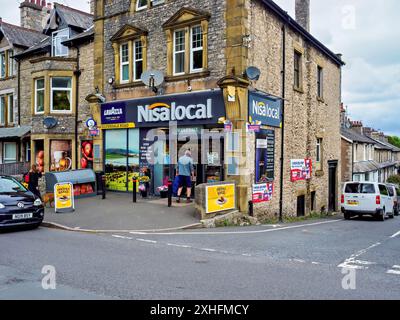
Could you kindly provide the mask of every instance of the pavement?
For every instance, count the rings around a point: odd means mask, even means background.
[[[200,226],[200,221],[194,215],[194,205],[183,203],[180,204],[174,203],[172,208],[168,208],[167,203],[167,199],[154,198],[144,199],[138,196],[137,203],[133,203],[132,198],[132,194],[108,192],[104,201],[100,196],[89,198],[76,199],[75,202],[76,209],[74,213],[55,213],[54,209],[46,208],[45,218],[45,222],[51,226],[61,227],[68,230],[114,232],[144,231],[167,230],[176,230],[184,228],[195,227]]]
[[[28,298],[41,299],[77,299],[184,299],[217,300],[298,299],[302,300],[337,299],[351,300],[360,299],[385,300],[400,299],[400,218],[380,222],[367,218],[346,221],[338,218],[272,226],[268,225],[210,230],[205,229],[152,233],[91,234],[43,228],[35,230],[0,234],[0,299]],[[41,289],[42,268],[46,265],[55,266],[57,287],[54,291]],[[344,287],[349,269],[354,273],[354,287]]]

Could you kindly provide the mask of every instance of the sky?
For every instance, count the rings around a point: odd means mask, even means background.
[[[386,134],[400,136],[400,0],[311,0],[311,33],[335,53],[342,53],[346,65],[343,70],[342,100],[348,108],[349,116],[354,120],[362,120],[365,126],[371,126],[378,130],[383,130]],[[0,0],[1,16],[4,21],[19,24],[19,12],[18,5],[21,0]],[[57,0],[57,2],[87,11],[89,11],[89,0]],[[294,17],[294,6],[295,0],[274,0],[277,4],[287,11]]]

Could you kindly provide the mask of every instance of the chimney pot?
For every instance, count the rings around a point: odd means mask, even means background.
[[[310,0],[295,0],[295,16],[296,20],[303,28],[309,32],[310,32]]]

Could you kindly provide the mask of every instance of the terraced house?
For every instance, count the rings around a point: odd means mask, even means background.
[[[191,147],[196,158],[201,160],[196,167],[196,183],[223,181],[235,181],[237,185],[237,199],[239,211],[248,212],[253,208],[256,216],[291,215],[304,215],[314,211],[337,210],[341,178],[340,153],[340,129],[341,75],[342,59],[310,34],[310,15],[309,0],[296,0],[296,21],[271,0],[95,0],[94,86],[98,89],[97,95],[88,97],[92,110],[99,111],[93,116],[103,130],[93,143],[103,147],[101,154],[110,183],[109,189],[126,191],[132,188],[131,179],[134,172],[150,168],[154,192],[174,175],[173,156],[186,141],[199,141],[198,147]],[[148,143],[146,137],[149,130],[158,132],[158,162],[154,165],[147,163]],[[207,129],[210,136],[224,136],[223,132],[232,128],[237,131],[229,133],[222,146],[212,147],[200,132]],[[169,119],[177,122],[178,144],[171,146],[167,138],[174,133],[168,127]],[[264,198],[254,198],[254,186],[265,183]]]
[[[34,29],[16,26],[5,22],[0,19],[0,155],[1,173],[6,174],[15,174],[22,170],[26,170],[29,165],[30,159],[30,140],[29,138],[31,130],[29,120],[21,118],[21,96],[20,92],[21,84],[21,80],[19,76],[19,71],[20,65],[14,60],[14,56],[22,52],[36,43],[41,41],[45,36],[40,32]]]
[[[82,145],[91,144],[92,139],[85,124],[91,113],[85,97],[94,92],[93,81],[93,35],[93,15],[56,3],[50,8],[45,1],[38,2],[26,1],[21,4],[21,25],[38,24],[41,30],[40,39],[24,50],[15,54],[14,58],[18,61],[20,76],[20,122],[31,127],[31,161],[39,166],[40,171],[45,172],[52,170],[66,170],[92,166],[86,160],[82,160]]]

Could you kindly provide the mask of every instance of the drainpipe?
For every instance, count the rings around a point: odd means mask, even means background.
[[[282,117],[281,140],[281,148],[280,171],[280,190],[279,213],[279,221],[283,223],[283,201],[284,167],[284,142],[285,134],[284,136],[285,130],[285,102],[286,70],[286,28],[284,24],[282,27],[282,94],[281,92],[282,100]]]
[[[75,71],[74,74],[76,77],[76,82],[75,80],[76,85],[75,92],[75,104],[76,108],[75,113],[75,134],[74,132],[75,138],[75,169],[78,169],[78,156],[80,148],[78,144],[78,129],[79,109],[79,79],[81,74],[80,65],[80,50],[78,46],[76,46],[77,52],[77,66]]]
[[[21,109],[21,102],[20,100],[21,96],[20,92],[21,86],[21,71],[20,73],[21,65],[20,60],[17,60],[18,66],[18,76],[17,91],[18,89],[17,97],[18,101],[17,105],[18,119],[18,126],[22,125],[21,124],[21,117],[20,113]]]

